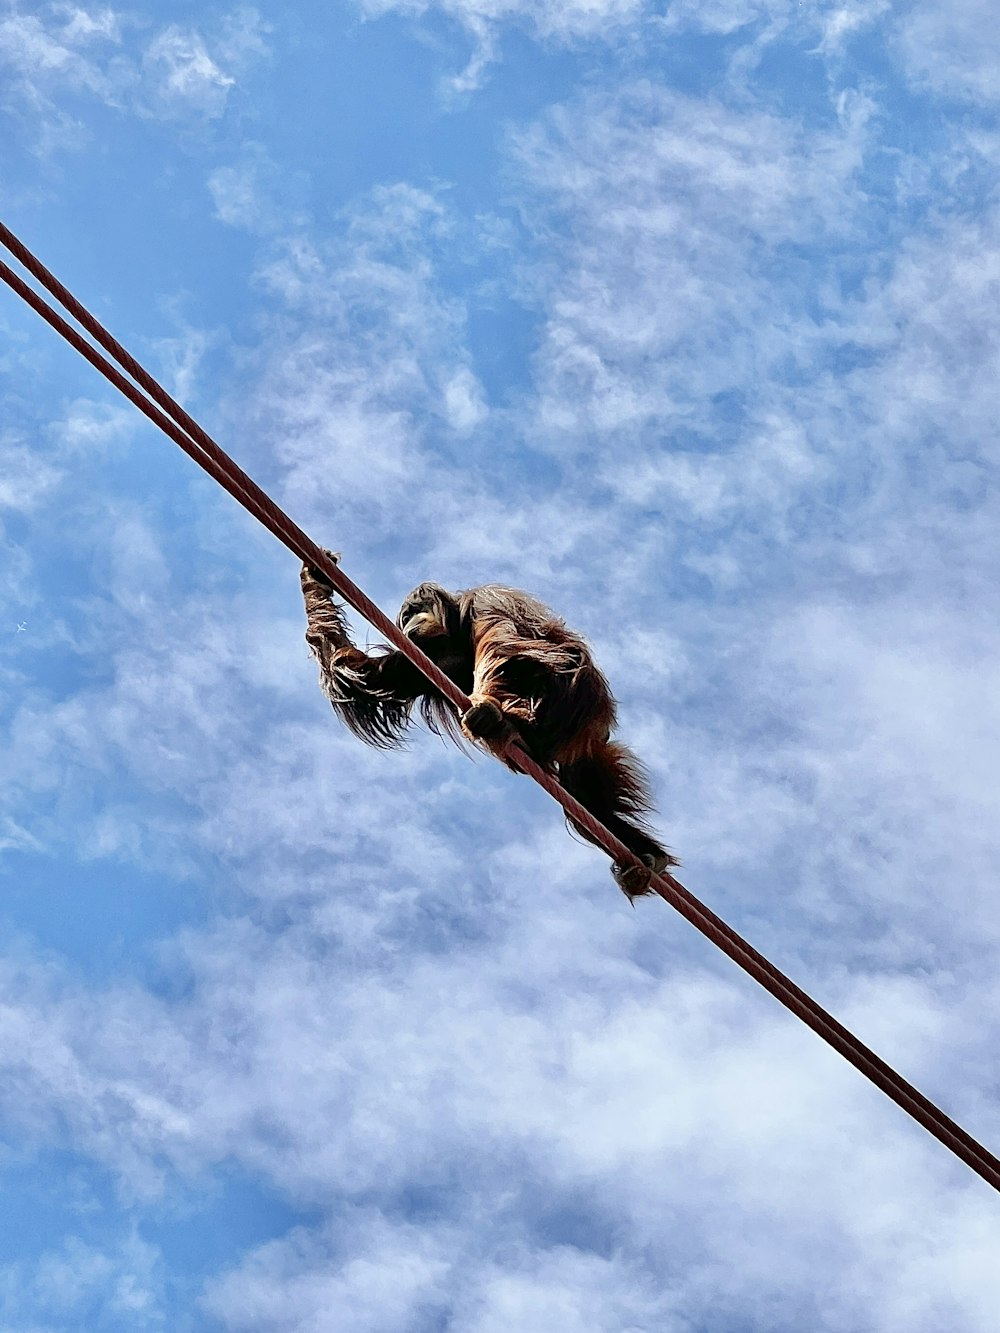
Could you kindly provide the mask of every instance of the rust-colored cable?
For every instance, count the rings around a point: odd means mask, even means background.
[[[470,705],[469,699],[426,656],[264,492],[1,222],[0,240],[137,383],[130,382],[11,269],[0,260],[0,278],[299,558],[319,568],[345,600],[392,642],[463,713]],[[652,879],[655,891],[755,980],[988,1183],[1000,1192],[1000,1160],[885,1062],[683,886],[674,876],[665,873]],[[532,777],[618,862],[634,864],[635,856],[518,746],[512,745],[509,753],[519,769]]]

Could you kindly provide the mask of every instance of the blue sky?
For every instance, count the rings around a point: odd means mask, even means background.
[[[495,579],[529,588],[589,636],[621,702],[622,730],[651,767],[663,828],[689,886],[978,1137],[1000,1145],[994,1054],[1000,1037],[997,378],[1000,343],[1000,35],[985,0],[676,0],[374,0],[335,4],[83,6],[0,2],[0,190],[5,220],[388,611],[423,577],[457,588]],[[554,805],[532,784],[419,733],[403,754],[372,753],[337,727],[305,649],[295,561],[10,295],[0,301],[0,946],[0,1322],[13,1333],[82,1329],[337,1333],[750,1333],[988,1333],[1000,1301],[996,1197],[657,900],[628,909],[599,853],[568,838]]]

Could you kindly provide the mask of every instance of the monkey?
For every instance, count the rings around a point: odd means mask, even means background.
[[[613,863],[612,875],[630,900],[649,892],[651,877],[679,863],[655,838],[643,820],[652,807],[646,771],[630,749],[611,738],[618,720],[615,700],[585,641],[529,593],[501,585],[487,585],[453,593],[432,582],[423,582],[405,596],[395,625],[470,698],[471,707],[462,715],[401,651],[382,645],[369,654],[353,644],[342,607],[333,598],[333,588],[319,569],[303,564],[301,582],[307,618],[306,641],[320,668],[320,682],[335,711],[353,734],[371,746],[387,750],[403,744],[416,706],[431,731],[458,742],[479,743],[517,772],[516,762],[505,752],[512,738],[636,855],[639,864]],[[589,843],[595,840],[571,817],[567,822]]]

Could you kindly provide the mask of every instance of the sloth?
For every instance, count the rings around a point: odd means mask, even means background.
[[[650,891],[651,876],[679,863],[657,840],[643,821],[652,808],[646,771],[629,748],[611,738],[617,722],[615,700],[585,641],[530,594],[505,586],[487,585],[452,594],[433,582],[422,583],[406,596],[397,617],[396,626],[470,698],[471,707],[462,715],[401,651],[382,646],[366,653],[352,642],[345,616],[322,572],[306,564],[300,573],[308,625],[305,638],[320,667],[320,682],[335,711],[354,735],[373,747],[388,749],[403,745],[416,706],[426,724],[437,734],[482,745],[516,771],[518,765],[505,751],[513,738],[636,856],[639,864],[613,863],[613,877],[630,899]],[[586,830],[570,818],[567,822],[587,841],[594,842]]]

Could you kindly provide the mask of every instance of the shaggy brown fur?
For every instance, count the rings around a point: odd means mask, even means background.
[[[397,618],[397,624],[471,700],[472,706],[463,717],[401,652],[382,647],[369,655],[352,644],[342,608],[332,600],[332,589],[319,571],[303,565],[302,584],[308,622],[306,639],[321,668],[321,683],[334,708],[353,733],[372,746],[389,749],[402,743],[416,703],[428,727],[461,743],[463,737],[485,745],[514,768],[502,752],[512,733],[535,760],[555,773],[562,785],[639,858],[645,868],[614,864],[615,880],[631,898],[648,891],[650,876],[678,863],[654,838],[641,819],[652,808],[644,770],[630,750],[610,738],[616,724],[615,701],[585,642],[542,604],[524,592],[493,584],[453,594],[433,583],[422,583],[407,596]],[[584,829],[569,821],[585,839],[592,841]]]

